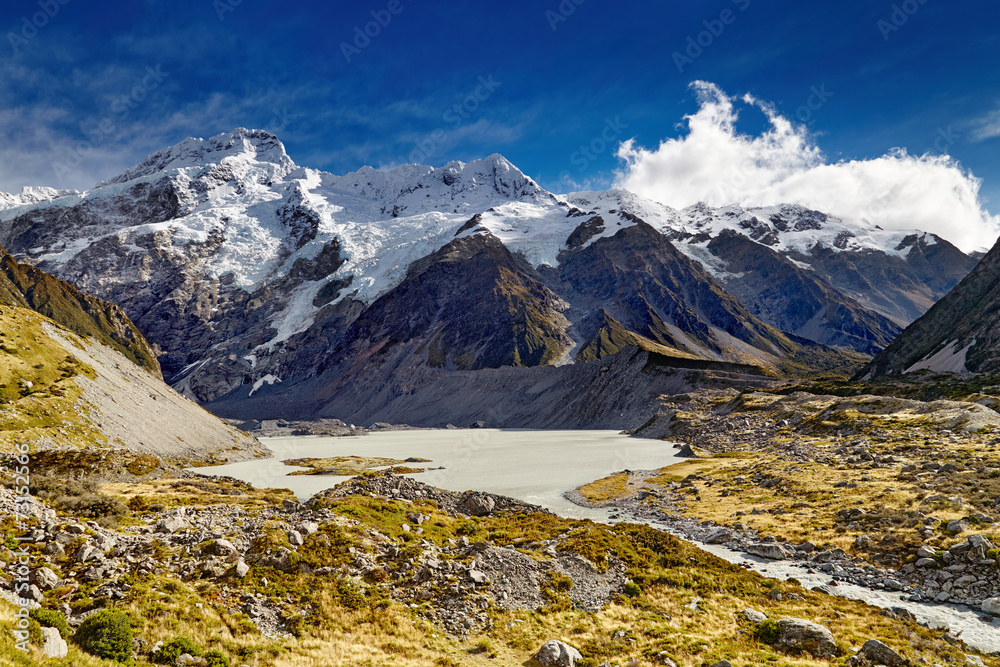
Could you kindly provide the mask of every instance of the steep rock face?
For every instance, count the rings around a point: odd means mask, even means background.
[[[873,360],[861,375],[867,377],[923,370],[946,372],[1000,372],[1000,240],[972,272],[922,317],[908,327],[895,341]]]
[[[489,401],[500,401],[496,393],[470,390],[478,378],[495,377],[519,398],[502,401],[522,420],[532,405],[539,410],[557,395],[583,410],[576,390],[571,398],[551,383],[559,377],[606,386],[583,362],[630,355],[640,349],[663,368],[701,369],[708,359],[720,369],[737,368],[731,361],[750,363],[733,372],[742,374],[758,365],[791,370],[805,366],[832,368],[858,363],[861,358],[780,332],[756,319],[699,267],[643,221],[633,218],[613,235],[561,255],[560,270],[538,271],[510,252],[494,235],[474,224],[442,249],[412,264],[404,280],[357,316],[337,342],[338,331],[330,332],[331,347],[307,380],[305,370],[288,368],[285,376],[299,379],[239,389],[209,404],[212,409],[233,416],[318,414],[366,423],[384,418],[439,426],[482,409],[485,401],[467,396],[490,396]],[[575,414],[552,406],[552,413],[578,424],[623,425],[636,410],[618,410],[617,416]],[[579,377],[568,371],[553,375],[548,369],[572,348],[576,336]],[[689,386],[681,378],[662,370],[670,379],[654,385],[661,388]],[[576,384],[597,405],[609,402]],[[532,424],[558,425],[556,421],[530,420]],[[505,417],[501,423],[511,427],[520,424]],[[495,376],[487,371],[509,369]],[[527,394],[515,388],[520,382]]]
[[[566,305],[538,280],[533,269],[515,256],[493,235],[485,231],[455,239],[437,251],[411,265],[402,283],[381,297],[360,315],[344,336],[345,342],[331,356],[361,357],[397,344],[418,342],[422,361],[433,367],[474,370],[504,366],[537,366],[557,361],[572,343],[565,333],[568,323],[561,313]]]
[[[708,243],[707,249],[724,264],[731,276],[721,281],[728,291],[741,300],[756,316],[777,328],[829,345],[849,348],[865,354],[875,354],[887,346],[903,329],[893,321],[874,311],[865,308],[833,287],[815,272],[803,269],[783,255],[759,244],[732,230],[725,230]]]
[[[664,236],[641,220],[611,237],[601,239],[579,251],[568,251],[561,256],[560,279],[568,290],[568,300],[578,309],[602,309],[627,328],[647,338],[691,354],[706,353],[730,360],[747,360],[746,348],[753,348],[757,353],[780,355],[786,342],[778,333],[754,318],[741,303],[723,290],[700,266],[677,251]],[[745,349],[732,345],[719,331],[747,345]],[[581,330],[585,337],[591,332]]]
[[[919,317],[969,273],[976,264],[975,258],[962,252],[950,243],[932,234],[909,234],[896,245],[892,254],[872,249],[845,252],[818,244],[812,247],[807,254],[791,253],[790,258],[805,263],[832,285],[864,306],[885,316],[904,326]]]

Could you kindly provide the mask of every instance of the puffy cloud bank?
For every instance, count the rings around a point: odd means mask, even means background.
[[[947,155],[912,156],[901,149],[875,159],[828,163],[804,126],[795,125],[768,104],[752,97],[732,98],[712,83],[693,82],[699,103],[699,111],[686,117],[687,134],[663,141],[655,150],[646,149],[629,140],[621,144],[616,155],[625,162],[616,180],[619,186],[679,209],[702,201],[718,206],[735,203],[750,207],[794,202],[847,220],[879,225],[884,229],[917,229],[935,233],[967,251],[992,247],[1000,233],[1000,216],[992,216],[985,208],[980,193],[981,182]],[[735,129],[739,103],[763,113],[769,125],[758,137],[741,134]]]

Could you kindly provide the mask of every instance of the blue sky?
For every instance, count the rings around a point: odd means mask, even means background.
[[[15,191],[25,184],[83,188],[111,176],[155,150],[190,136],[208,136],[240,126],[271,128],[299,164],[344,174],[363,165],[390,166],[413,160],[436,165],[500,152],[546,187],[558,191],[611,184],[622,163],[616,155],[617,142],[628,138],[647,148],[685,133],[684,116],[699,109],[693,80],[710,81],[732,97],[748,93],[804,128],[829,162],[876,158],[899,146],[912,154],[945,153],[983,180],[982,192],[994,214],[1000,211],[1000,6],[984,0],[948,4],[939,0],[806,2],[786,0],[719,0],[618,3],[590,0],[431,3],[419,0],[272,3],[254,0],[143,1],[86,3],[81,0],[15,0],[0,9],[0,147],[0,191]],[[734,131],[754,135],[769,127],[765,115],[750,107],[741,111]]]

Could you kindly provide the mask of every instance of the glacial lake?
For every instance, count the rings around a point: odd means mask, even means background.
[[[623,436],[615,431],[556,431],[465,429],[376,432],[356,437],[318,437],[264,438],[260,439],[275,455],[271,458],[192,470],[201,474],[231,476],[261,488],[290,488],[301,501],[348,478],[343,476],[288,475],[301,468],[284,465],[282,460],[357,455],[404,459],[414,457],[432,460],[428,463],[414,463],[412,467],[444,467],[408,476],[433,486],[455,491],[478,490],[511,496],[546,508],[564,517],[609,523],[610,510],[583,508],[563,498],[564,492],[623,469],[655,469],[681,461],[671,443]],[[949,627],[971,645],[987,652],[1000,651],[1000,618],[985,623],[979,610],[951,606],[904,602],[898,593],[871,590],[843,584],[831,589],[833,593],[885,608],[897,606],[906,608],[931,627]],[[829,583],[829,575],[809,574],[793,561],[769,561],[720,547],[697,545],[733,563],[741,563],[767,576],[785,579],[794,577],[807,587]]]
[[[583,508],[562,498],[564,492],[623,469],[655,469],[681,461],[672,444],[659,441],[626,437],[615,431],[555,431],[463,429],[377,432],[355,437],[321,437],[261,438],[262,442],[275,454],[273,458],[195,469],[199,474],[232,476],[260,488],[290,488],[300,500],[304,500],[347,479],[342,476],[288,475],[301,468],[283,465],[282,460],[357,455],[402,459],[423,458],[431,462],[408,464],[416,468],[442,468],[408,476],[433,486],[454,491],[479,490],[510,496],[541,506],[565,517],[606,522],[610,511]]]

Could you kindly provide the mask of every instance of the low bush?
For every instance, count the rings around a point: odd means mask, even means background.
[[[207,667],[232,667],[229,658],[218,650],[216,648],[205,653],[203,657],[204,657],[207,663]]]
[[[184,636],[179,636],[165,643],[156,650],[150,654],[150,660],[156,664],[174,665],[178,657],[185,653],[196,657],[200,657],[204,655],[203,649],[190,639]]]
[[[106,609],[96,613],[84,620],[74,635],[74,641],[85,651],[102,658],[122,662],[131,659],[133,647],[133,632],[130,620],[124,612],[117,610]]]
[[[41,626],[56,628],[64,639],[70,639],[73,633],[64,614],[58,611],[49,609],[37,608],[29,611],[29,617],[38,621]]]

